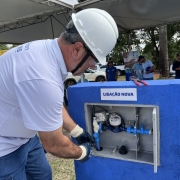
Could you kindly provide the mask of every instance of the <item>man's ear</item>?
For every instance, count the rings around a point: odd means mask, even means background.
[[[73,47],[73,54],[78,57],[79,57],[79,54],[80,56],[83,51],[84,47],[84,46],[82,42],[76,42]]]

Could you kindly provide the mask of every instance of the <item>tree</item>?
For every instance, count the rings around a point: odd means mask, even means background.
[[[123,34],[119,34],[119,37],[117,41],[116,46],[114,48],[108,56],[108,60],[110,59],[116,63],[119,64],[123,64],[124,60],[123,62],[123,52],[125,52],[129,51],[129,47],[127,46],[129,46],[128,41],[129,35],[129,33],[131,33],[130,34],[130,38],[131,40],[130,44],[132,48],[133,47],[137,49],[141,49],[140,46],[140,40],[137,36],[136,31],[133,31],[128,33]]]
[[[151,59],[156,66],[157,68],[159,65],[159,46],[158,48],[159,44],[159,29],[155,27],[156,28],[142,29],[139,31],[139,36],[141,40],[141,43],[144,44],[145,44],[145,46],[142,53],[147,57],[145,58]]]
[[[8,50],[10,48],[5,44],[0,44],[0,50]]]
[[[142,29],[139,31],[139,35],[142,43],[146,45],[145,46],[143,50],[143,54],[148,58],[151,59],[158,69],[162,68],[160,67],[159,66],[159,28],[157,27],[153,27],[155,28]],[[176,59],[176,55],[179,51],[180,47],[180,39],[179,41],[180,33],[180,23],[175,23],[173,24],[167,25],[167,32],[168,50],[168,56],[170,60],[170,63],[172,63],[172,59]],[[164,70],[165,72],[165,69]]]
[[[176,60],[176,54],[180,52],[180,39],[179,41],[180,33],[180,23],[174,23],[176,24],[168,25],[167,27],[167,31],[168,47],[168,54],[170,61],[171,64],[175,58]]]

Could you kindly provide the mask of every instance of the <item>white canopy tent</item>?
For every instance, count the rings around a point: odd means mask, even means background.
[[[50,39],[56,37],[58,37],[63,30],[68,21],[71,19],[70,16],[73,11],[78,11],[82,9],[89,8],[97,8],[105,10],[111,14],[115,20],[118,26],[120,32],[125,31],[127,32],[132,30],[167,24],[180,21],[180,12],[179,14],[180,0],[89,0],[79,3],[75,0],[0,0],[0,43],[22,43],[34,40],[43,39]]]

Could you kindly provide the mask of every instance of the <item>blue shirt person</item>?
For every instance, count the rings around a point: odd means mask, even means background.
[[[177,56],[177,60],[173,63],[173,67],[172,68],[176,73],[175,79],[180,79],[180,53],[178,53]]]
[[[132,72],[134,76],[141,80],[143,80],[143,68],[142,63],[139,59],[138,62],[135,63],[132,68]]]
[[[146,80],[153,80],[153,79],[154,74],[155,66],[150,60],[146,60],[144,56],[139,56],[139,60],[137,60],[142,62],[143,72],[143,79]]]
[[[106,77],[107,81],[117,81],[118,75],[116,67],[115,68],[112,61],[111,61],[109,62],[108,63],[108,67],[106,69]]]
[[[89,82],[85,77],[85,76],[86,75],[82,74],[84,81],[85,82]],[[78,83],[83,83],[81,81],[81,77],[77,82]]]

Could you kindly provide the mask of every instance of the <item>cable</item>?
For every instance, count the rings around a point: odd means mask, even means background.
[[[93,104],[92,108],[93,106],[93,116],[95,116],[95,108]]]
[[[121,117],[123,124],[123,128],[125,128],[125,123],[123,117],[122,119],[122,115]]]
[[[97,107],[99,107],[105,111],[105,112],[109,112],[107,110],[102,107],[97,105]]]

